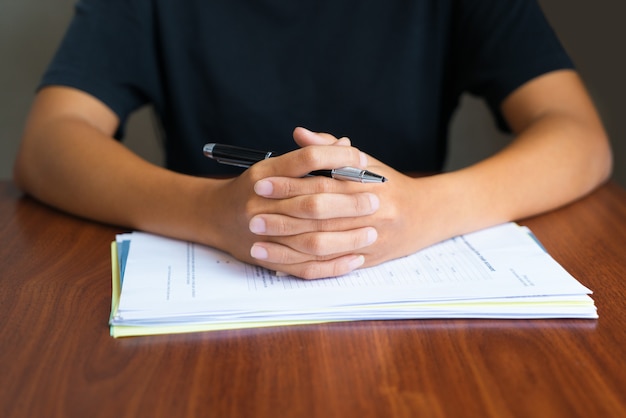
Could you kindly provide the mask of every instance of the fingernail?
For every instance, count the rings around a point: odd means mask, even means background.
[[[370,228],[367,232],[367,245],[369,245],[373,243],[377,240],[378,235],[377,234],[377,230],[373,228]]]
[[[302,129],[300,130],[304,131],[304,133],[309,134],[314,134],[314,132],[304,127],[301,126],[297,128]]]
[[[369,197],[372,213],[378,210],[380,206],[380,201],[377,195],[373,194],[370,193],[368,197]]]
[[[367,167],[368,163],[367,155],[365,153],[361,152],[360,153],[360,161],[361,167]]]
[[[348,266],[350,270],[354,270],[360,267],[364,264],[364,256],[362,255],[358,255],[360,256],[355,256],[348,264]]]
[[[251,256],[256,259],[263,260],[267,259],[269,255],[266,249],[261,246],[255,244],[251,247],[250,254]]]
[[[259,217],[255,217],[251,219],[249,223],[249,227],[250,231],[256,234],[262,234],[266,232],[266,224],[263,218]]]
[[[260,180],[255,183],[254,188],[255,193],[260,196],[271,196],[273,192],[273,185],[270,181],[266,180]]]
[[[345,146],[351,146],[351,142],[349,138],[345,137],[344,137],[337,139],[336,145]]]

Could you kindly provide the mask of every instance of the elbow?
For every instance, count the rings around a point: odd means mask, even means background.
[[[595,160],[595,172],[597,176],[597,181],[596,186],[604,183],[610,179],[613,173],[614,161],[613,153],[610,140],[607,134],[603,132],[598,142],[598,148]]]
[[[37,160],[37,155],[32,152],[32,145],[27,136],[24,136],[21,143],[13,165],[12,176],[13,183],[23,192],[35,196],[38,180],[44,178],[38,171],[38,167],[40,164]]]
[[[579,197],[585,196],[610,180],[613,172],[613,154],[608,136],[603,132],[592,134],[588,134],[586,141],[587,144],[592,144],[592,146],[582,147],[583,151],[579,154],[580,157],[577,170],[581,170],[577,176],[579,180],[578,187]],[[593,141],[589,141],[590,135],[594,135]]]

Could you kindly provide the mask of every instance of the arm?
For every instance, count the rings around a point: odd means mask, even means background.
[[[59,209],[90,219],[206,244],[229,252],[241,260],[252,262],[256,261],[250,256],[250,249],[255,238],[248,228],[248,221],[260,210],[271,213],[282,213],[281,201],[268,201],[257,196],[253,191],[255,181],[268,176],[300,176],[315,169],[328,168],[323,164],[327,162],[333,166],[364,165],[365,156],[352,147],[338,147],[331,153],[327,152],[330,147],[311,147],[268,160],[234,179],[207,179],[178,174],[144,161],[111,137],[119,124],[117,116],[100,101],[81,91],[63,87],[47,87],[38,93],[27,121],[15,167],[14,177],[18,186],[31,195]],[[326,275],[344,273],[361,264],[362,256],[347,254],[335,260]],[[352,245],[367,236],[367,228],[354,230],[350,238]],[[348,197],[362,202],[363,211],[368,213],[368,194]],[[291,266],[284,271],[299,275],[298,266]]]
[[[302,252],[295,254],[293,242],[303,236],[302,231],[347,231],[369,225],[376,229],[376,243],[357,251],[365,256],[365,265],[369,266],[405,255],[447,238],[503,222],[522,218],[553,209],[585,195],[607,179],[611,171],[611,150],[599,118],[578,76],[573,71],[557,71],[534,79],[514,91],[502,104],[503,113],[516,135],[516,139],[502,151],[470,167],[454,172],[414,179],[401,174],[370,158],[370,168],[390,179],[386,184],[367,187],[379,198],[381,208],[369,217],[328,219],[320,223],[261,214],[256,217],[264,219],[265,229],[254,246],[263,246],[265,257],[259,262],[269,264],[294,259],[302,263]],[[295,188],[296,179],[267,179],[275,184],[269,198],[286,198]],[[323,262],[332,263],[332,256],[324,250],[332,241],[319,239],[316,251],[308,252],[317,256],[312,264]],[[301,145],[325,142],[324,138],[301,134],[297,137]],[[335,182],[329,192],[352,193],[354,186]],[[300,235],[289,236],[296,229]]]
[[[482,211],[487,210],[503,220],[519,219],[559,207],[583,196],[608,179],[612,168],[612,157],[609,142],[599,117],[578,75],[569,69],[550,73],[530,81],[509,95],[502,104],[502,112],[517,138],[506,148],[492,157],[461,172],[465,180],[487,188],[492,196],[500,196],[478,206],[475,210]]]
[[[83,217],[117,225],[153,230],[160,219],[178,213],[193,217],[193,205],[179,204],[191,196],[197,196],[206,185],[194,179],[174,174],[145,162],[112,138],[119,122],[116,115],[100,101],[80,91],[63,87],[49,87],[42,90],[37,96],[27,121],[15,166],[14,177],[19,187],[35,197],[55,207]],[[181,224],[172,227],[178,236],[189,236],[188,226]],[[168,226],[162,224],[160,233],[175,232],[164,230]]]

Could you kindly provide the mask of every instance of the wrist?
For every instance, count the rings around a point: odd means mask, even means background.
[[[226,180],[221,180],[190,176],[172,172],[161,168],[159,173],[150,177],[152,181],[144,186],[144,190],[136,194],[138,204],[132,220],[132,227],[141,230],[183,240],[214,246],[216,229],[214,220],[218,215],[216,204],[220,199],[213,198],[220,183]]]

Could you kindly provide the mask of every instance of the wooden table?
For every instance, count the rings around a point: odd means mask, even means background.
[[[531,228],[555,258],[581,282],[593,289],[600,320],[419,320],[360,322],[120,339],[110,338],[107,324],[110,307],[110,243],[121,229],[80,220],[47,207],[21,195],[10,182],[0,182],[0,417],[271,417],[613,417],[626,417],[626,192],[611,182],[588,197],[563,209],[521,222]]]

